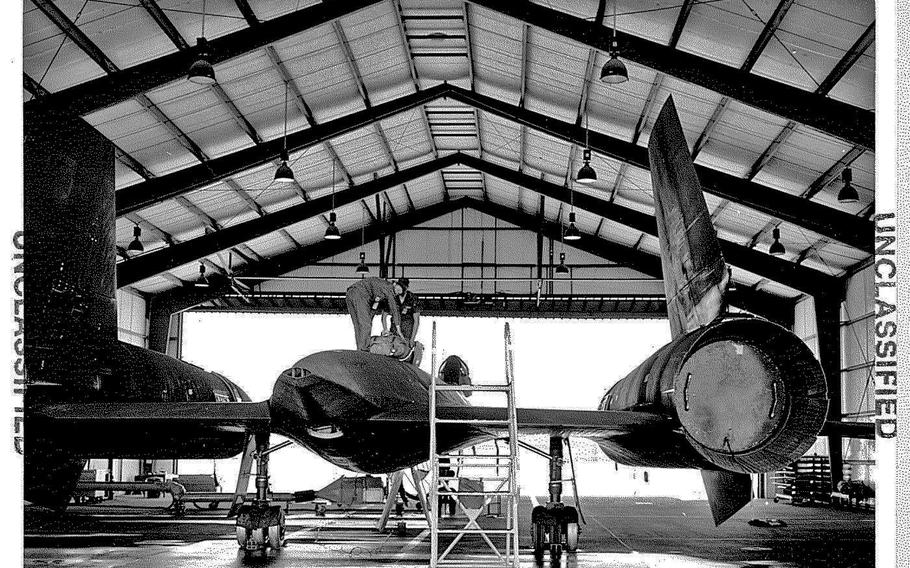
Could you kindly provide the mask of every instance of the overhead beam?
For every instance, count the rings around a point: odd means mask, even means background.
[[[873,21],[864,32],[845,54],[824,80],[815,92],[827,95],[839,82],[874,41],[875,37],[875,22]]]
[[[465,154],[460,160],[464,165],[532,191],[567,205],[574,203],[575,207],[655,237],[658,236],[656,219],[652,216],[581,192],[572,193],[567,188],[524,174],[503,166],[477,159]],[[810,295],[817,295],[840,285],[839,280],[834,276],[790,262],[727,240],[719,239],[725,259],[732,265],[768,278]]]
[[[839,176],[844,170],[864,153],[865,149],[855,146],[848,151],[833,165],[810,185],[803,197],[807,199],[811,199],[826,187]]]
[[[623,246],[592,235],[584,235],[581,240],[573,242],[570,246],[603,259],[621,263],[648,276],[658,279],[663,278],[660,257]],[[558,241],[561,236],[562,226],[516,209],[495,203],[466,198],[466,206],[526,230],[534,232],[539,231],[545,237]],[[778,322],[792,322],[792,302],[774,295],[739,287],[741,290],[728,294],[730,304]]]
[[[872,252],[872,223],[833,208],[697,164],[696,169],[705,192],[751,208],[778,219],[796,224],[866,252]],[[585,144],[585,128],[445,83],[308,129],[288,135],[288,148],[298,150],[354,130],[381,119],[439,98],[445,97],[547,133],[572,144]],[[257,166],[277,158],[283,141],[277,140],[208,161],[206,165],[192,167],[120,190],[117,195],[118,215],[145,207]],[[648,149],[595,131],[589,131],[588,141],[592,150],[633,166],[649,170]]]
[[[739,69],[744,72],[750,72],[768,44],[775,34],[786,14],[792,6],[795,0],[780,0],[770,19],[765,24],[762,30]],[[693,161],[707,143],[722,115],[732,100],[730,96],[725,96],[719,102],[707,124],[694,145],[692,152]]]
[[[675,48],[679,41],[683,32],[692,8],[696,0],[684,0],[683,6],[682,5],[673,30],[669,44],[670,48]]]
[[[870,111],[809,92],[798,88],[624,32],[617,30],[616,37],[625,59],[718,93],[767,112],[802,123],[869,149],[874,149],[874,113]],[[503,0],[471,0],[475,4],[511,17],[604,52],[609,52],[613,37],[611,29],[538,3]]]
[[[269,162],[278,158],[284,146],[283,139],[276,139],[224,156],[210,160],[207,164],[194,166],[119,190],[116,197],[117,214],[122,215],[196,189]],[[329,141],[333,138],[348,133],[382,119],[416,107],[440,97],[448,91],[448,86],[441,85],[366,109],[326,123],[314,125],[307,129],[287,134],[287,149],[292,152]]]
[[[119,264],[117,268],[118,288],[129,285],[169,269],[189,263],[210,254],[226,249],[287,227],[301,220],[324,214],[330,211],[367,198],[389,189],[457,163],[459,155],[451,155],[408,168],[351,188],[289,207],[273,213],[225,228],[167,248],[146,253]]]
[[[135,257],[118,265],[118,286],[129,285],[159,273],[284,228],[305,219],[326,213],[333,207],[332,196],[323,197],[248,221],[166,248]],[[366,199],[401,184],[457,164],[463,165],[522,187],[559,202],[561,208],[573,202],[568,189],[520,172],[464,154],[451,154],[443,158],[425,163],[338,193],[334,196],[334,207],[342,207],[359,200],[370,214],[372,221],[377,219],[365,204]],[[824,273],[786,261],[732,242],[721,240],[722,248],[726,258],[733,265],[763,276],[808,294],[817,294],[839,285],[837,278]],[[657,224],[652,216],[582,193],[574,193],[574,205],[578,208],[653,236],[657,236]]]
[[[189,50],[176,52],[123,70],[112,70],[108,76],[98,78],[57,92],[43,99],[30,101],[25,106],[36,111],[53,110],[74,115],[84,115],[129,99],[143,93],[184,77],[193,61],[199,55],[194,47]],[[320,3],[226,35],[210,40],[211,62],[216,65],[334,20],[380,2],[382,0],[325,0]],[[50,4],[50,0],[39,0],[43,3]]]
[[[815,91],[816,94],[826,96],[842,78],[869,47],[874,40],[875,23],[873,22],[836,65]],[[785,126],[750,169],[747,179],[753,179],[774,156],[780,147],[790,136],[796,128],[797,123],[791,120]]]
[[[872,224],[847,213],[759,184],[696,164],[695,168],[705,192],[751,208],[773,217],[802,226],[813,231],[867,252],[872,252]],[[487,96],[449,85],[449,98],[545,132],[552,136],[571,143],[585,144],[585,129]],[[592,150],[618,160],[646,170],[650,169],[647,148],[591,130],[588,134],[588,141]]]
[[[238,9],[250,27],[256,27],[260,24],[259,20],[247,0],[235,0]]]
[[[345,234],[340,239],[333,241],[323,240],[305,247],[276,255],[261,262],[250,263],[238,268],[235,272],[235,279],[242,282],[244,278],[278,276],[348,251],[361,247],[361,235],[359,231]],[[149,303],[150,318],[170,317],[171,314],[185,310],[204,302],[232,292],[229,281],[220,279],[207,288],[191,287],[172,289],[152,296]],[[400,215],[389,222],[372,224],[364,228],[364,240],[373,241],[383,235],[390,234],[427,222],[460,209],[465,205],[462,198],[428,206],[406,214]],[[248,284],[258,283],[247,279]]]

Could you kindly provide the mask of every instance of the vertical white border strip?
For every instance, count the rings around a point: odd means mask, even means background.
[[[896,213],[896,171],[899,121],[895,120],[898,109],[898,70],[895,59],[900,60],[899,54],[907,55],[909,47],[898,44],[898,20],[904,19],[894,13],[906,14],[910,1],[901,0],[895,5],[889,0],[877,0],[876,33],[876,193],[876,216]],[[876,566],[882,567],[896,566],[896,534],[898,524],[896,520],[896,480],[897,472],[896,439],[876,436]],[[876,287],[876,297],[896,302],[897,288]],[[894,360],[895,354],[883,358],[878,343],[889,340],[878,336],[878,324],[876,330],[876,367],[886,359]],[[877,324],[896,319],[895,313],[881,318],[878,301],[875,306]],[[881,276],[888,273],[876,264],[876,283],[884,283],[887,279]],[[901,40],[910,36],[905,26],[901,32]],[[879,403],[883,401],[876,392],[876,411],[880,408]],[[892,219],[881,223],[892,227],[897,224]],[[876,261],[885,260],[885,256],[876,254]],[[876,389],[880,387],[880,380],[875,380]],[[900,249],[899,244],[889,249]],[[906,69],[901,69],[902,79]],[[890,260],[896,259],[892,253]],[[902,92],[901,99],[906,100]]]
[[[16,279],[22,275],[16,271],[22,260],[15,258],[14,237],[23,225],[22,186],[23,174],[22,151],[22,102],[23,84],[22,65],[23,15],[21,2],[1,2],[0,7],[0,104],[2,119],[3,183],[2,212],[2,259],[3,289],[2,312],[5,348],[9,356],[5,360],[8,380],[2,391],[2,403],[0,407],[0,422],[4,436],[1,445],[4,458],[0,474],[0,485],[4,488],[8,505],[4,512],[2,526],[8,535],[8,544],[5,548],[3,557],[5,566],[22,566],[23,524],[22,489],[23,485],[22,456],[16,452],[16,436],[21,435],[22,423],[15,420],[22,415],[16,409],[22,407],[23,397],[14,391],[18,386],[13,379],[22,378],[15,370],[21,368],[22,361],[17,352],[17,340],[22,340],[22,335],[17,333],[19,325],[16,319]]]

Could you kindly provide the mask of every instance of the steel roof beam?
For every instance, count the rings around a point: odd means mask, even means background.
[[[283,139],[276,139],[211,160],[207,164],[194,166],[119,190],[116,196],[118,215],[123,215],[174,197],[264,164],[278,158],[284,145]],[[369,125],[378,120],[414,108],[443,95],[448,91],[448,86],[441,85],[372,107],[323,124],[317,124],[307,129],[287,134],[287,149],[292,152],[329,141],[333,138]]]
[[[874,149],[874,112],[841,102],[680,50],[618,30],[616,34],[623,58],[713,91],[764,111],[802,123],[869,149]],[[472,0],[472,3],[503,14],[605,52],[609,52],[612,41],[612,29],[585,20],[537,3],[506,0]]]
[[[705,192],[751,208],[770,216],[799,225],[864,251],[872,253],[872,224],[847,213],[700,165],[694,165]],[[557,138],[576,144],[585,144],[585,130],[572,124],[485,96],[449,85],[449,98],[545,132]],[[590,146],[594,151],[643,169],[649,170],[649,161],[646,148],[634,145],[629,142],[591,130],[588,134]]]
[[[279,254],[264,261],[252,263],[239,267],[235,273],[235,279],[242,282],[244,276],[255,277],[278,276],[348,251],[361,247],[361,235],[358,231],[342,235],[341,239],[333,241],[323,240],[299,249]],[[185,310],[204,302],[232,292],[229,281],[222,280],[207,288],[194,287],[174,288],[152,296],[149,306],[150,315],[159,317]],[[409,228],[461,209],[464,205],[464,198],[425,207],[410,213],[404,214],[387,223],[374,223],[364,229],[364,240],[373,241],[382,235],[389,234]],[[250,285],[259,283],[250,281]]]
[[[802,195],[806,199],[811,199],[826,187],[840,175],[851,164],[863,154],[865,150],[859,146],[855,146],[847,152],[833,165],[810,185],[806,192]]]
[[[267,46],[265,50],[272,64],[281,76],[286,86],[291,92],[295,104],[304,116],[311,127],[319,126],[312,111],[295,82],[294,79],[280,58],[276,49],[272,46]],[[344,165],[330,140],[324,140],[323,145],[333,161],[338,165],[342,173],[350,186],[354,184],[352,176]],[[301,196],[306,200],[305,193]],[[297,193],[302,193],[302,189]]]
[[[282,210],[210,233],[165,249],[154,251],[135,257],[129,261],[120,263],[117,268],[118,287],[129,285],[169,269],[192,262],[207,255],[226,249],[287,227],[295,223],[365,199],[383,191],[434,172],[458,162],[459,155],[452,154],[443,158],[424,163],[330,195],[326,195]]]
[[[697,164],[695,169],[706,192],[754,209],[768,215],[803,227],[867,252],[872,252],[872,224],[847,213]],[[443,84],[335,120],[288,136],[288,148],[298,150],[355,130],[372,122],[446,96],[462,103],[547,133],[570,143],[585,144],[585,130],[578,126],[489,97],[450,85]],[[281,147],[281,139],[212,160],[205,166],[195,166],[120,190],[117,195],[118,214],[124,214],[175,196],[262,164],[277,157]],[[643,169],[649,169],[647,149],[592,130],[588,135],[591,148],[599,153]]]
[[[657,222],[653,216],[580,192],[572,192],[564,187],[524,174],[503,166],[483,161],[465,154],[460,158],[464,165],[558,201],[569,206],[573,201],[576,208],[586,211],[652,236],[658,237]],[[814,295],[838,286],[838,279],[825,273],[789,262],[724,239],[719,239],[725,257],[732,265],[769,278],[802,292]]]
[[[226,228],[221,228],[211,219],[207,220],[217,231],[171,247],[136,257],[118,266],[118,284],[123,287],[162,272],[286,227],[308,218],[328,212],[332,207],[332,195],[323,197]],[[444,158],[425,163],[336,194],[333,205],[337,208],[359,201],[366,208],[365,199],[405,182],[456,164],[460,164],[536,192],[541,195],[558,201],[561,208],[571,202],[569,190],[546,181],[464,154],[452,154]],[[731,264],[772,279],[780,283],[809,294],[815,294],[838,284],[835,277],[785,261],[735,243],[721,240],[724,253]],[[654,217],[577,191],[573,201],[578,208],[653,236],[657,236],[657,226]],[[370,212],[373,222],[377,218]]]
[[[237,7],[249,26],[253,28],[257,27],[260,23],[253,10],[247,0],[234,0]]]
[[[692,8],[696,0],[685,0],[681,8],[672,33],[669,45],[672,49],[676,47],[680,39],[683,32]]]
[[[575,241],[569,246],[606,260],[619,262],[648,276],[658,279],[663,278],[660,257],[629,248],[592,235],[584,235],[580,241]],[[730,293],[728,297],[731,305],[744,309],[781,323],[792,322],[792,309],[793,303],[773,294],[755,291],[740,286],[739,291]],[[560,240],[562,228],[559,224],[542,220],[536,216],[508,207],[491,202],[483,202],[468,198],[465,205],[478,211],[484,213],[532,232],[540,232],[546,237],[556,240]]]
[[[815,91],[818,95],[827,95],[859,58],[870,46],[874,39],[874,30],[875,26],[874,21],[827,76]],[[798,124],[791,120],[785,126],[751,168],[747,179],[753,179],[773,157],[781,146],[790,136]]]
[[[765,24],[762,31],[750,50],[739,70],[745,72],[750,72],[779,27],[786,14],[792,6],[795,0],[780,0],[772,16]],[[694,145],[692,152],[692,159],[695,159],[707,143],[722,115],[732,100],[730,96],[724,96],[719,103],[701,134]]]
[[[29,101],[25,107],[35,110],[53,109],[75,115],[83,115],[118,103],[186,76],[187,71],[197,56],[196,47],[189,50],[176,52],[126,69],[114,71],[110,75],[82,83],[55,93],[43,100]],[[382,0],[325,0],[320,3],[264,22],[255,27],[250,27],[210,40],[211,55],[210,61],[216,65],[334,20],[380,2]],[[38,0],[43,4],[51,4],[49,0]]]

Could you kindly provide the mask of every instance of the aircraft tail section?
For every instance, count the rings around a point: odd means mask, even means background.
[[[726,471],[702,470],[702,475],[710,507],[715,525],[719,525],[728,519],[750,502],[752,495],[752,486],[750,474]]]
[[[662,267],[672,334],[675,338],[709,323],[724,312],[726,306],[725,293],[729,275],[692,160],[672,97],[664,105],[655,123],[649,142],[649,157],[661,253]]]

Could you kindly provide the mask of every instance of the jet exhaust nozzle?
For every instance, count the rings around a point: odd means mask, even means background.
[[[757,318],[727,319],[699,331],[698,339],[691,345],[673,381],[672,402],[687,439],[700,454],[713,464],[726,470],[746,473],[767,472],[785,466],[801,456],[811,447],[825,420],[828,402],[825,377],[818,361],[805,343],[782,326]]]

